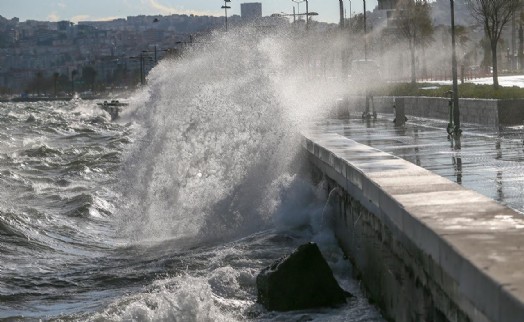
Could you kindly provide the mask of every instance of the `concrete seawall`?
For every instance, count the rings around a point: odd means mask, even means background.
[[[508,100],[468,99],[460,99],[461,121],[467,123],[473,123],[486,125],[492,127],[496,127],[504,125],[520,125],[524,124],[524,100],[520,99]],[[375,96],[373,99],[373,104],[377,113],[393,113],[393,105],[404,111],[405,115],[446,120],[449,120],[449,115],[448,98],[425,97],[417,96],[389,97],[391,96]],[[358,110],[362,110],[365,102],[363,97],[352,97],[347,99],[346,107],[350,111],[354,111],[356,106]],[[344,112],[339,108],[339,114]]]
[[[353,263],[357,277],[361,279],[370,297],[383,311],[387,319],[400,321],[524,321],[524,220],[522,216],[490,199],[406,161],[336,134],[317,133],[305,135],[303,145],[313,166],[314,178],[324,178],[328,183],[328,191],[336,190],[334,201],[334,228],[342,247]]]

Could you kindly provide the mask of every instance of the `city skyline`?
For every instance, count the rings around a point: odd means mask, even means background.
[[[176,14],[220,16],[224,16],[224,11],[220,8],[224,3],[223,1],[195,0],[110,0],[91,0],[87,2],[78,2],[78,0],[19,0],[1,4],[0,15],[10,19],[17,16],[21,21],[31,20],[46,21],[55,21],[66,20],[74,22],[83,21],[101,21],[140,15],[167,15]],[[267,16],[276,13],[292,13],[294,5],[296,11],[305,12],[305,3],[296,4],[289,0],[256,0],[252,1],[246,0],[232,0],[229,4],[231,8],[227,15],[240,15],[240,3],[262,2],[263,15]],[[315,20],[335,23],[339,21],[339,1],[331,0],[328,4],[328,0],[309,0],[309,10],[319,13]],[[362,12],[363,0],[351,1],[351,13],[357,14]],[[377,0],[366,0],[367,10],[371,11],[377,4]],[[345,12],[349,16],[349,0],[344,0]]]

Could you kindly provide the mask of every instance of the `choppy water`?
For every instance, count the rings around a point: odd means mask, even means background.
[[[163,62],[150,73],[147,87],[129,96],[129,107],[115,123],[92,102],[1,104],[0,114],[0,319],[87,321],[233,321],[237,320],[288,321],[382,321],[381,317],[361,294],[357,282],[350,279],[351,268],[336,244],[328,225],[329,209],[322,194],[301,177],[297,135],[304,121],[333,102],[343,87],[325,80],[303,82],[306,76],[295,62],[303,45],[289,37],[261,36],[247,29],[240,33],[219,34],[190,50],[180,60]],[[311,240],[318,242],[344,288],[358,296],[342,308],[284,313],[267,312],[256,303],[255,275],[264,267],[302,243]]]

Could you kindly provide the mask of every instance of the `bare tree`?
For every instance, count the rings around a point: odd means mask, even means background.
[[[426,0],[400,0],[397,5],[396,10],[396,16],[395,23],[398,31],[398,35],[407,40],[411,56],[411,82],[416,83],[416,55],[415,51],[417,46],[424,46],[433,40],[432,36],[434,30],[430,13],[431,8],[429,2]]]
[[[471,10],[473,17],[483,25],[486,34],[489,40],[491,52],[493,72],[493,84],[495,89],[499,87],[498,76],[497,51],[497,45],[500,39],[503,30],[505,26],[511,19],[514,14],[522,5],[522,0],[466,0]]]

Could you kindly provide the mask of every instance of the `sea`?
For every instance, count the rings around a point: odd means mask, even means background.
[[[313,184],[306,175],[299,133],[324,114],[346,90],[345,84],[329,76],[337,73],[335,53],[340,39],[329,40],[294,31],[269,31],[265,28],[253,27],[214,33],[200,38],[179,56],[162,60],[148,75],[146,85],[124,95],[106,97],[128,103],[115,121],[92,100],[75,99],[68,101],[0,103],[0,320],[19,321],[384,321],[379,312],[365,297],[357,280],[352,279],[352,267],[338,246],[330,225],[330,202],[321,184]],[[342,287],[355,296],[341,307],[287,312],[269,312],[257,302],[256,276],[264,268],[310,240],[317,243]]]

